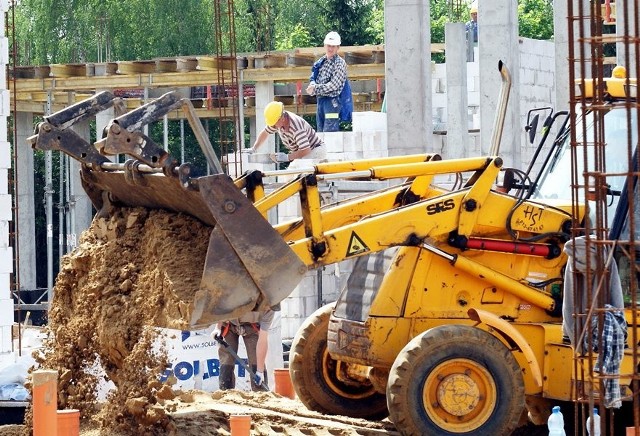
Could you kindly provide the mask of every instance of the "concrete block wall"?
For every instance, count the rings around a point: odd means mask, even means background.
[[[11,166],[8,137],[7,118],[10,114],[10,104],[9,91],[6,87],[6,80],[0,80],[0,230],[0,359],[12,352],[12,341],[11,330],[13,322],[13,301],[11,297],[10,280],[10,275],[13,271],[13,257],[12,250],[9,244],[9,223],[12,219],[12,198],[8,190],[8,170]],[[0,69],[2,73],[2,79],[4,79],[4,74],[8,60],[8,41],[3,28],[0,32]],[[8,2],[4,1],[0,3],[0,12],[3,18],[8,9]]]
[[[555,75],[555,46],[552,42],[521,38],[520,51],[520,79],[521,83],[520,90],[520,113],[522,130],[521,131],[521,168],[526,169],[535,151],[537,145],[542,135],[539,132],[533,145],[529,143],[528,134],[524,130],[527,118],[527,112],[532,109],[548,106],[553,108],[554,112],[568,109],[567,102],[556,102]],[[547,113],[539,112],[541,116],[538,126],[541,126]],[[533,169],[533,174],[537,173],[541,160]]]

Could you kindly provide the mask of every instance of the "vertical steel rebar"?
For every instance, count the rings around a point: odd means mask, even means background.
[[[631,405],[633,424],[638,435],[640,420],[640,358],[637,326],[640,321],[638,316],[640,263],[640,215],[638,193],[640,160],[637,149],[640,136],[640,105],[637,98],[637,83],[635,96],[629,91],[633,89],[631,77],[637,79],[640,68],[638,57],[629,53],[637,53],[640,46],[640,7],[637,1],[618,1],[614,17],[610,3],[597,0],[568,0],[569,70],[570,109],[571,133],[573,211],[575,217],[585,198],[589,199],[588,219],[574,223],[573,238],[584,237],[586,244],[586,265],[592,266],[583,274],[574,274],[574,301],[582,302],[585,309],[574,312],[574,326],[583,325],[584,345],[584,352],[574,354],[573,368],[576,379],[573,395],[578,404],[574,420],[584,431],[584,422],[596,405],[601,410],[602,434],[621,434],[621,423],[629,423],[625,405]],[[621,284],[627,328],[625,359],[632,358],[632,372],[604,373],[598,365],[606,347],[612,346],[605,339],[603,327],[621,308],[611,307],[618,279]],[[613,45],[626,70],[626,96],[613,98],[607,84],[614,68],[608,55]],[[621,383],[622,409],[604,404],[607,382]],[[593,95],[586,94],[587,84],[576,86],[583,79],[592,79]],[[614,124],[606,121],[614,112],[623,115],[624,120]],[[614,140],[621,141],[625,151],[613,153]],[[614,37],[607,26],[618,26]],[[616,129],[624,133],[616,137]],[[623,185],[618,191],[616,183]]]

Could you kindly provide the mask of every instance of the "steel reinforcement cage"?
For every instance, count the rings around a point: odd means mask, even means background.
[[[574,385],[575,406],[574,425],[577,434],[586,434],[586,419],[593,414],[594,406],[600,410],[602,435],[625,434],[625,428],[636,428],[626,433],[640,435],[640,339],[634,326],[640,324],[640,294],[638,288],[640,264],[640,203],[638,181],[640,162],[638,151],[640,108],[637,97],[637,78],[640,74],[640,7],[637,0],[625,0],[612,3],[608,0],[568,0],[568,82],[557,86],[569,86],[571,122],[575,128],[571,131],[572,189],[575,209],[587,196],[589,207],[588,219],[574,223],[573,243],[584,240],[586,273],[573,272],[573,297],[577,303],[572,322],[585,328],[576,330],[573,344],[585,344],[581,353],[577,346],[573,362],[577,381]],[[607,370],[602,359],[604,351],[615,352],[615,345],[611,343],[612,330],[615,342],[616,328],[624,332],[624,323],[619,320],[623,312],[628,326],[624,349],[625,359],[632,358],[632,372]],[[612,110],[619,111],[619,141],[626,145],[625,152],[613,154],[611,150],[612,126],[604,121]],[[621,405],[617,408],[611,400],[609,389],[618,384],[625,384],[620,391]],[[610,303],[619,301],[614,295],[619,277],[625,311]],[[569,270],[578,271],[575,257],[570,259]],[[622,189],[611,189],[614,178]]]

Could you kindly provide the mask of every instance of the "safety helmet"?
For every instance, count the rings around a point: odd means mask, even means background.
[[[474,14],[473,13],[477,14],[478,12],[477,6],[477,2],[475,1],[471,4],[470,9],[470,14]]]
[[[274,126],[281,118],[284,111],[284,104],[281,102],[273,101],[268,103],[264,110],[265,123],[270,127]]]
[[[626,68],[623,66],[619,65],[615,67],[614,67],[612,71],[612,77],[615,78],[626,78]]]
[[[333,31],[330,32],[326,34],[324,41],[324,45],[339,46],[341,45],[341,40],[340,36],[337,32]]]

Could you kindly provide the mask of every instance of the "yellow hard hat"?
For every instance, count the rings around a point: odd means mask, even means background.
[[[284,111],[284,104],[281,102],[273,101],[268,103],[264,110],[265,123],[270,127],[274,126],[280,119]]]
[[[612,77],[615,78],[626,78],[626,68],[623,66],[619,66],[621,65],[617,66],[612,70]]]
[[[478,11],[477,6],[477,2],[475,1],[471,4],[470,9],[470,14],[476,13],[477,15]]]

